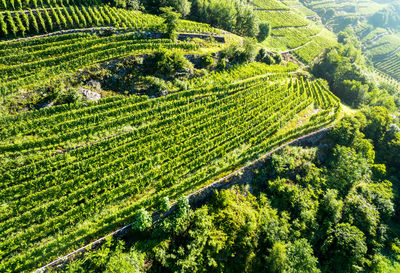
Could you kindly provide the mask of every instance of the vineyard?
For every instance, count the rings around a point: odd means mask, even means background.
[[[154,212],[163,198],[167,197],[172,201],[201,189],[283,144],[333,124],[341,113],[341,102],[329,90],[325,81],[311,78],[307,72],[300,70],[301,66],[288,61],[278,53],[267,51],[254,40],[243,38],[203,23],[179,19],[188,18],[166,8],[160,16],[114,6],[99,0],[0,0],[0,272],[29,272],[106,234],[134,221],[137,210],[144,208]],[[293,50],[302,62],[309,63],[325,48],[336,44],[329,31],[307,19],[305,13],[299,12],[279,1],[254,0],[255,10],[261,20],[272,24],[272,34],[263,44],[266,48],[283,52]],[[273,64],[254,61],[263,49],[266,60],[274,59]],[[247,54],[246,42],[254,42],[254,53]],[[240,59],[228,54],[231,47],[233,53],[247,59]],[[84,96],[89,93],[97,95],[94,101]]]
[[[368,42],[368,35],[365,39],[365,42],[363,43],[365,47],[364,51],[367,51],[368,55],[372,57],[373,60],[379,59],[382,56],[390,54],[396,50],[400,47],[400,35],[398,34],[385,35],[384,36],[385,32],[381,33],[381,36],[377,36],[379,32],[375,32],[375,39],[371,41],[370,39]]]
[[[400,80],[400,53],[396,53],[380,60],[375,63],[376,68],[394,78],[397,80]]]
[[[400,57],[399,53],[400,47],[400,37],[399,33],[389,33],[387,30],[379,28],[375,30],[362,37],[363,50],[370,58],[374,64],[375,67],[382,72],[400,81],[400,75],[399,71],[400,65]]]
[[[104,1],[96,0],[47,0],[43,1],[43,0],[39,1],[35,0],[2,0],[0,6],[0,10],[11,10],[30,9],[28,8],[34,9],[59,5],[71,5],[69,4],[76,5],[101,5]]]
[[[22,37],[28,34],[42,34],[60,30],[80,28],[87,28],[107,26],[112,26],[118,28],[137,32],[140,31],[162,31],[164,20],[160,17],[136,11],[132,11],[106,6],[78,6],[70,5],[68,6],[52,6],[43,9],[12,11],[0,12],[0,38],[13,37]],[[216,33],[219,31],[205,24],[181,20],[177,29],[182,32]]]
[[[321,31],[322,27],[313,25],[302,28],[297,28],[291,29],[287,28],[273,29],[272,34],[273,40],[271,39],[270,43],[276,47],[285,49],[286,48],[296,48],[301,46],[310,40],[310,36],[316,35]]]
[[[266,39],[262,44],[268,48],[281,52],[293,52],[303,63],[310,63],[321,53],[326,49],[336,44],[336,37],[323,26],[308,19],[308,16],[312,17],[316,14],[297,1],[287,1],[277,6],[274,2],[258,0],[253,2],[257,9],[257,14],[260,20],[270,23],[272,28],[271,33],[271,37]]]
[[[43,85],[62,73],[72,72],[83,67],[106,61],[123,57],[130,55],[136,55],[149,53],[161,47],[171,49],[181,49],[188,52],[198,49],[198,45],[190,42],[184,42],[176,43],[166,39],[143,39],[140,34],[131,34],[115,35],[108,37],[100,37],[97,35],[83,34],[77,33],[48,37],[20,42],[0,44],[0,73],[2,74],[1,93],[2,96],[12,93],[19,88],[29,85]]]
[[[329,125],[336,119],[339,113],[340,103],[327,89],[323,82],[289,77],[287,71],[280,74],[254,77],[234,83],[184,91],[151,100],[136,96],[128,97],[114,97],[80,107],[73,105],[65,105],[22,114],[6,118],[0,121],[2,143],[0,147],[2,167],[0,193],[1,202],[0,225],[1,271],[12,268],[16,271],[30,270],[107,232],[128,223],[139,206],[152,207],[163,195],[174,199],[216,179],[220,175],[232,170],[289,140]],[[289,122],[297,117],[299,124],[288,127]]]
[[[264,11],[258,11],[257,14],[261,21],[262,20],[267,20],[271,22],[271,26],[272,28],[293,27],[300,27],[309,25],[309,21],[296,14],[291,11],[282,11],[279,10],[277,11],[268,12]]]
[[[338,14],[348,13],[352,14],[356,14],[357,16],[361,16],[371,14],[384,7],[386,5],[371,0],[360,0],[348,2],[344,1],[330,0],[318,0],[314,1],[305,1],[303,2],[313,10],[320,12],[325,9],[335,9]]]
[[[311,63],[314,59],[316,56],[315,54],[319,52],[321,53],[323,48],[332,47],[334,47],[336,43],[334,40],[335,39],[333,34],[325,29],[323,29],[319,35],[314,37],[314,39],[310,41],[311,42],[307,44],[302,47],[295,50],[294,52],[298,58],[306,63]]]

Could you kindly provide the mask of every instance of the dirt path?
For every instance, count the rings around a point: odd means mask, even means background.
[[[309,25],[295,26],[289,26],[275,27],[271,28],[274,30],[279,29],[297,29],[306,28],[312,26],[312,24],[307,24]]]

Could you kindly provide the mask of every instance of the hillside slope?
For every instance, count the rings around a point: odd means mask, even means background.
[[[177,199],[207,185],[282,144],[334,123],[341,114],[341,102],[330,91],[325,81],[315,79],[275,53],[267,51],[260,45],[209,25],[183,20],[177,20],[175,32],[167,38],[168,24],[159,16],[104,5],[100,2],[47,3],[3,1],[5,11],[0,12],[1,41],[0,46],[0,109],[5,112],[0,119],[0,272],[27,272],[131,222],[139,208],[153,210],[163,197]],[[306,37],[308,44],[293,50],[299,57],[308,62],[324,48],[334,44],[334,39],[320,47],[315,31],[321,31],[322,38],[327,31],[315,25],[301,25],[301,29],[313,29]],[[279,11],[267,19],[274,23],[284,13],[290,23],[303,17],[293,12]],[[281,20],[272,30],[289,37],[293,28],[292,23],[280,29]],[[299,54],[304,49],[312,51],[307,60]],[[302,19],[304,24],[312,24],[307,19]],[[178,17],[173,11],[169,15]]]
[[[327,48],[335,46],[337,44],[335,35],[325,28],[318,20],[318,16],[299,2],[295,1],[279,1],[275,0],[271,1],[258,0],[253,2],[256,7],[258,16],[261,21],[269,22],[271,25],[271,37],[267,38],[262,44],[268,48],[279,52],[292,53],[300,59],[303,63],[309,64]]]

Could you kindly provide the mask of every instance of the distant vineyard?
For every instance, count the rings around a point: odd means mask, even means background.
[[[257,14],[260,19],[261,20],[270,22],[272,28],[283,27],[297,27],[306,26],[310,24],[310,21],[309,21],[305,19],[293,12],[289,11],[273,11],[269,12],[263,11],[257,11]]]
[[[272,26],[271,36],[264,40],[262,43],[265,47],[278,52],[293,52],[303,63],[310,63],[321,53],[327,48],[334,46],[336,42],[334,35],[327,30],[321,25],[308,19],[308,16],[315,17],[315,13],[305,7],[298,1],[284,1],[285,4],[277,5],[275,1],[257,0],[252,3],[256,6],[258,18],[263,22],[267,22]]]
[[[0,120],[0,159],[1,163],[0,183],[0,272],[10,268],[20,272],[29,271],[48,261],[116,228],[129,223],[138,208],[152,206],[165,196],[175,199],[202,186],[287,141],[331,124],[339,114],[340,104],[337,98],[332,95],[322,82],[277,76],[273,81],[269,75],[251,78],[234,84],[216,85],[194,90],[183,91],[150,100],[137,96],[108,98],[86,106],[66,105],[25,113]],[[295,126],[287,126],[296,117],[302,121]],[[317,108],[310,115],[303,111]]]
[[[189,81],[189,86],[193,88],[206,87],[210,85],[221,84],[227,84],[238,81],[243,80],[247,78],[254,77],[260,75],[269,75],[270,79],[290,77],[290,72],[295,72],[298,66],[292,63],[288,63],[286,66],[280,65],[267,65],[264,63],[259,63],[255,62],[245,65],[240,65],[232,67],[228,70],[220,71],[214,71],[203,77],[194,78]]]
[[[294,51],[295,54],[298,58],[306,63],[310,63],[320,54],[327,48],[335,46],[337,42],[336,43],[336,38],[329,32],[325,29],[324,29],[320,35],[314,37],[310,42],[302,47]]]
[[[254,0],[252,1],[255,6],[260,9],[271,10],[289,10],[289,8],[285,5],[280,2],[281,1],[273,0],[266,1],[264,0]]]
[[[273,36],[264,43],[269,45],[268,46],[284,50],[296,48],[306,43],[321,31],[322,26],[311,25],[303,28],[288,29],[288,28],[273,29],[271,34]]]
[[[373,61],[375,59],[379,59],[380,56],[388,55],[389,54],[400,48],[400,35],[396,34],[391,34],[393,35],[385,35],[381,36],[378,40],[373,40],[373,41],[369,43],[365,43],[366,47],[365,49],[369,55],[373,57]]]
[[[163,19],[157,16],[146,14],[136,11],[130,11],[107,6],[75,6],[71,5],[66,7],[62,6],[57,6],[48,8],[32,10],[8,11],[0,13],[0,38],[13,37],[22,37],[28,34],[42,34],[60,30],[79,28],[85,28],[105,26],[111,26],[132,31],[163,31]],[[207,32],[218,33],[218,30],[205,24],[181,20],[177,30],[184,32]]]
[[[400,80],[400,53],[397,53],[380,60],[375,63],[376,68],[385,73],[396,79],[396,80]]]

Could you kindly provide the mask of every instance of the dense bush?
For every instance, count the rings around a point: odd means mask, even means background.
[[[141,1],[144,6],[146,10],[152,13],[159,13],[159,9],[163,7],[171,7],[173,8],[180,13],[183,17],[187,16],[190,12],[191,8],[191,2],[187,0],[141,0]]]
[[[259,25],[259,33],[257,37],[258,41],[261,42],[263,41],[270,36],[271,30],[271,25],[268,23],[267,23],[264,22]]]
[[[180,14],[174,11],[173,8],[169,7],[164,7],[160,8],[161,13],[161,17],[164,18],[165,30],[167,37],[168,38],[172,40],[176,40],[176,32],[178,25],[178,19],[180,18]]]
[[[149,56],[144,59],[144,69],[146,73],[154,75],[158,75],[164,77],[170,77],[174,75],[178,72],[186,71],[184,69],[190,69],[193,67],[192,63],[187,60],[183,55],[181,51],[174,50],[160,49],[160,50]]]
[[[243,36],[256,37],[259,32],[259,26],[258,19],[251,6],[244,1],[238,0],[192,0],[192,6],[191,13],[189,18],[198,21],[208,23],[215,27],[221,28],[238,34]]]
[[[253,62],[255,59],[257,55],[257,44],[255,40],[255,39],[250,38],[246,38],[243,43],[232,44],[221,52],[221,57],[229,59],[232,63],[240,63]]]

